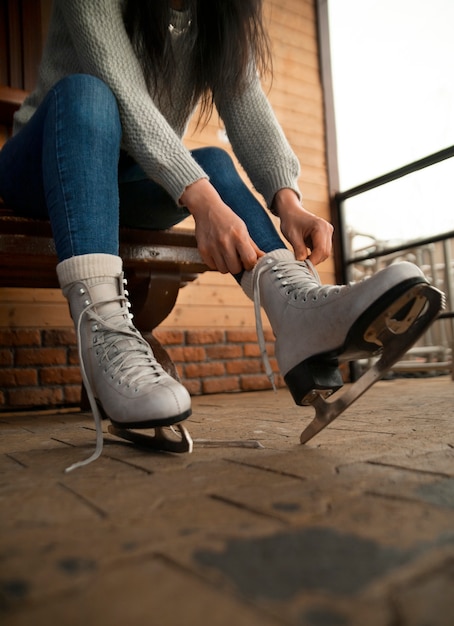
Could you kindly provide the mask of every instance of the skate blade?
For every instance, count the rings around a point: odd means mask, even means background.
[[[367,337],[382,346],[381,357],[372,367],[338,397],[333,400],[328,401],[320,395],[316,396],[311,403],[316,412],[315,417],[311,423],[305,428],[300,437],[300,443],[305,444],[335,419],[348,407],[367,391],[374,383],[381,379],[423,334],[444,307],[445,298],[443,293],[437,289],[426,284],[419,284],[412,287],[399,298],[372,323],[366,331]],[[407,311],[402,319],[398,318],[402,310]]]
[[[144,447],[155,450],[176,453],[191,453],[193,449],[193,441],[186,427],[181,424],[176,424],[170,427],[155,427],[153,435],[125,428],[119,428],[111,424],[108,427],[108,432],[111,434]]]

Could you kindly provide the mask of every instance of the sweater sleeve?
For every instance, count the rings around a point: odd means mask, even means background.
[[[208,177],[195,161],[178,136],[155,105],[149,93],[141,66],[135,54],[124,25],[121,0],[59,0],[62,15],[78,56],[78,61],[82,71],[98,77],[110,87],[117,99],[122,123],[124,147],[142,167],[149,177],[165,188],[177,202],[186,187],[197,180]]]
[[[254,71],[246,88],[240,95],[234,96],[221,103],[217,103],[217,108],[226,128],[226,132],[235,154],[244,168],[256,190],[263,195],[268,207],[270,207],[276,192],[283,188],[292,188],[301,199],[301,195],[297,182],[300,172],[300,166],[297,158],[290,146],[263,90],[257,72]]]

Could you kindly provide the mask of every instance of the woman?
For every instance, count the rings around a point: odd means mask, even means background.
[[[21,214],[50,218],[59,260],[57,274],[76,326],[82,372],[98,428],[98,449],[87,462],[101,454],[102,438],[98,410],[120,428],[147,428],[179,423],[191,414],[191,401],[185,387],[165,373],[131,321],[118,250],[118,223],[153,229],[168,228],[190,214],[194,216],[198,248],[208,267],[233,274],[247,295],[264,307],[276,336],[276,360],[297,403],[306,403],[317,393],[329,393],[343,384],[332,356],[344,350],[359,317],[372,319],[410,283],[425,281],[419,270],[410,264],[395,265],[365,283],[350,287],[321,286],[314,265],[327,258],[331,251],[332,225],[303,209],[297,182],[300,167],[280,128],[261,87],[258,72],[268,69],[269,51],[262,21],[262,0],[55,0],[37,86],[15,117],[14,135],[0,153],[0,195]],[[216,106],[237,157],[271,211],[280,218],[280,229],[291,250],[287,248],[265,211],[239,177],[227,153],[213,147],[188,152],[181,139],[197,104],[201,103],[201,124]],[[378,345],[361,343],[367,353]]]

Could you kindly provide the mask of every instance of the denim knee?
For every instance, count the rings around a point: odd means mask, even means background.
[[[103,252],[116,255],[118,247],[118,163],[122,133],[118,106],[114,94],[104,82],[90,75],[76,74],[64,78],[51,88],[43,130],[42,173],[47,204],[59,260],[82,254]]]
[[[104,131],[111,135],[114,140],[119,143],[121,139],[121,126],[119,110],[116,98],[108,85],[97,77],[87,74],[73,74],[62,79],[53,86],[51,90],[60,102],[64,101],[65,110],[71,117],[72,121],[92,129],[97,134]]]

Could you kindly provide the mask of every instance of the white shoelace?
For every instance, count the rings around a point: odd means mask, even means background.
[[[256,324],[256,329],[260,353],[266,374],[270,381],[275,392],[276,391],[275,378],[266,348],[261,312],[260,278],[265,270],[274,272],[282,288],[286,288],[286,294],[296,300],[302,299],[306,301],[311,299],[315,301],[320,297],[326,297],[333,288],[332,286],[322,286],[318,272],[310,260],[302,261],[275,261],[268,259],[267,263],[262,264],[255,272],[253,282],[254,308]]]
[[[78,468],[89,464],[99,458],[103,449],[103,439],[102,420],[92,388],[87,375],[82,352],[81,331],[81,325],[85,315],[93,322],[92,330],[98,333],[95,339],[95,349],[101,351],[96,354],[104,366],[106,373],[110,371],[111,378],[119,377],[121,383],[125,381],[128,387],[135,386],[137,391],[145,383],[158,383],[164,371],[155,358],[150,347],[135,328],[127,322],[132,318],[128,309],[127,300],[121,295],[113,300],[102,302],[91,303],[82,310],[77,321],[76,331],[81,374],[96,427],[96,449],[87,459],[73,464],[65,469],[66,474]],[[123,302],[122,309],[101,317],[92,309],[96,306],[115,301]],[[109,323],[109,318],[124,318],[124,324],[120,327]]]

